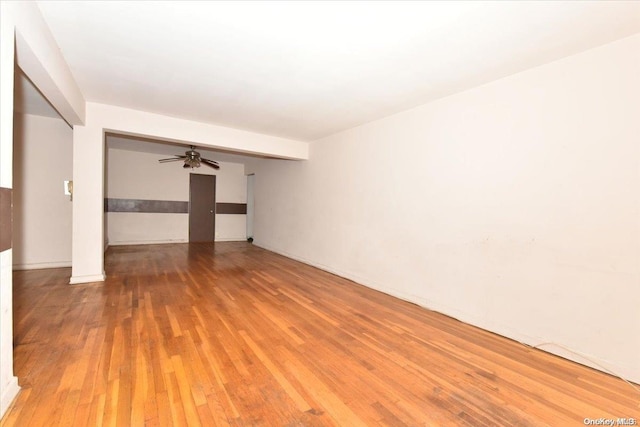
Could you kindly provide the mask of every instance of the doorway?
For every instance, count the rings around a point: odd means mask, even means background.
[[[215,216],[216,194],[216,175],[190,174],[190,189],[189,212],[189,242],[214,242],[215,238]]]
[[[247,239],[252,242],[253,240],[254,229],[253,225],[254,219],[254,192],[255,178],[255,174],[251,174],[247,176],[247,202],[246,221],[247,219],[246,227]]]

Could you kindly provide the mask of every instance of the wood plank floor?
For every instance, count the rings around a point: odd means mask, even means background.
[[[68,286],[69,269],[14,272],[15,371],[23,389],[2,421],[2,426],[167,425],[297,426],[420,425],[583,425],[584,418],[640,417],[640,395],[623,381],[462,323],[245,243],[220,243],[111,247],[106,255],[106,283]]]

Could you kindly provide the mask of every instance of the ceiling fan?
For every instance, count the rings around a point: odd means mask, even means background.
[[[219,164],[215,161],[203,158],[201,156],[199,152],[195,151],[196,146],[190,146],[190,150],[186,151],[184,155],[175,155],[173,158],[161,159],[158,161],[161,163],[184,160],[183,168],[194,168],[200,167],[201,164],[204,164],[215,169],[219,169],[220,168]]]

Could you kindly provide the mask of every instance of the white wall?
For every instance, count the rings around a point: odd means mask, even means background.
[[[63,181],[72,179],[72,129],[61,119],[30,115],[16,114],[14,124],[14,148],[13,263],[14,269],[48,268],[67,266],[71,266],[71,245],[72,203],[69,197],[64,195]]]
[[[203,166],[196,169],[183,169],[181,162],[159,164],[158,160],[171,156],[114,149],[108,149],[107,198],[179,201],[189,201],[189,173],[216,175],[216,202],[221,203],[246,203],[246,180],[243,164],[220,162],[220,169],[216,170]],[[188,242],[188,214],[110,212],[107,219],[108,225],[108,241],[110,245],[177,242]],[[246,215],[216,214],[216,241],[235,240],[246,240]]]
[[[640,34],[340,133],[312,144],[309,162],[263,160],[251,167],[256,174],[255,203],[255,243],[498,333],[533,345],[550,342],[544,349],[586,363],[581,354],[627,378],[640,382],[640,79]]]

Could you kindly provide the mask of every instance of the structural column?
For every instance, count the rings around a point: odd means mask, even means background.
[[[104,265],[104,164],[105,157],[104,133],[101,127],[91,125],[91,117],[87,117],[87,126],[74,126],[73,136],[73,209],[72,244],[72,274],[70,284],[94,282],[105,280]]]
[[[19,391],[17,379],[13,374],[13,333],[12,310],[12,184],[13,166],[12,162],[13,142],[13,84],[15,44],[14,31],[15,26],[5,2],[0,2],[0,152],[0,416],[2,416]]]

